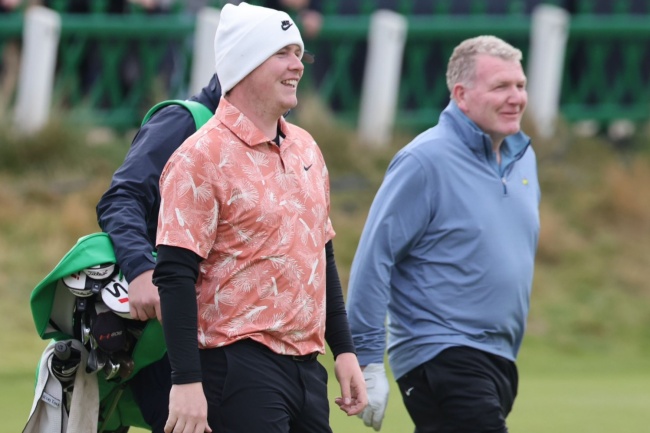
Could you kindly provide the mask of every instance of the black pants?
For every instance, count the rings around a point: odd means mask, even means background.
[[[514,363],[501,357],[467,347],[453,347],[445,350],[433,359],[417,367],[397,380],[404,403],[416,427],[414,433],[507,433],[506,418],[512,408],[518,390],[518,373]]]
[[[263,345],[248,339],[220,348],[201,350],[201,360],[203,375],[203,386],[208,404],[208,423],[214,432],[223,433],[250,433],[254,432],[275,433],[332,433],[329,423],[329,407],[327,391],[327,370],[314,358],[297,360],[290,356],[278,355]]]
[[[150,425],[153,433],[164,433],[164,427],[168,417],[169,395],[171,388],[171,367],[166,353],[163,358],[143,368],[131,379],[130,384],[132,393],[145,421]]]

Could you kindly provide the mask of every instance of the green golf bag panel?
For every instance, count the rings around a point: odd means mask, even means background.
[[[42,339],[49,339],[60,340],[75,338],[74,307],[76,298],[61,282],[62,278],[90,267],[107,263],[116,263],[112,242],[106,233],[94,233],[80,238],[55,267],[33,290],[30,299],[32,313],[37,332]],[[131,376],[141,368],[161,358],[166,350],[162,331],[162,327],[158,321],[150,320],[146,325],[132,352],[135,367]]]
[[[90,267],[102,264],[116,262],[112,243],[107,233],[94,233],[80,238],[55,267],[34,289],[30,298],[30,305],[37,332],[42,339],[65,340],[75,338],[74,328],[80,324],[74,323],[74,309],[76,298],[61,282],[62,278]],[[100,404],[100,423],[106,431],[116,430],[123,426],[149,427],[144,420],[133,398],[128,382],[140,369],[162,358],[166,351],[162,327],[157,320],[148,320],[131,353],[134,367],[130,375],[124,379],[107,381],[104,374],[100,371],[96,375],[98,383]]]
[[[106,233],[95,233],[79,238],[74,246],[69,250],[55,267],[34,289],[31,294],[30,302],[33,318],[37,332],[42,339],[69,339],[74,337],[74,328],[72,311],[74,307],[75,296],[67,290],[61,283],[61,279],[86,268],[105,263],[116,263],[112,242]]]
[[[30,299],[30,305],[37,333],[43,339],[63,340],[75,338],[75,329],[74,316],[76,297],[62,284],[62,279],[72,274],[97,265],[109,263],[117,264],[111,238],[105,233],[94,233],[80,238],[55,267],[33,290]],[[134,369],[128,377],[119,381],[107,381],[101,371],[97,375],[100,403],[99,427],[107,432],[120,430],[126,426],[149,428],[142,416],[129,387],[129,380],[142,368],[162,358],[166,351],[162,326],[157,320],[148,320],[130,355],[134,362]],[[171,105],[181,105],[192,114],[197,130],[215,114],[200,102],[185,100],[166,100],[155,105],[146,114],[142,122],[142,126],[161,108]]]

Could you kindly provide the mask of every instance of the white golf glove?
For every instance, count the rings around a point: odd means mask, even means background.
[[[382,422],[384,417],[389,395],[389,384],[386,375],[385,369],[383,364],[375,363],[369,363],[363,371],[363,374],[367,388],[368,404],[362,413],[358,415],[363,421],[366,426],[371,427],[376,431],[380,431]]]

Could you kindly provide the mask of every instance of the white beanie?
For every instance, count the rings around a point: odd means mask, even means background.
[[[245,77],[274,54],[286,46],[294,44],[300,46],[301,56],[304,51],[304,45],[298,28],[287,13],[273,9],[249,4],[242,1],[238,6],[227,4],[222,8],[214,42],[216,72],[224,94],[230,90]]]

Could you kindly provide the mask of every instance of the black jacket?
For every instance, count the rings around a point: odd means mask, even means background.
[[[154,268],[155,260],[152,253],[155,249],[156,234],[160,202],[159,179],[162,171],[171,154],[191,135],[196,131],[195,123],[189,111],[180,105],[170,105],[159,110],[136,134],[123,163],[114,174],[109,188],[101,198],[96,208],[99,225],[103,231],[109,234],[113,242],[117,261],[128,282],[144,272]],[[214,112],[218,105],[221,95],[221,89],[217,79],[214,75],[208,85],[190,99],[201,103]]]

